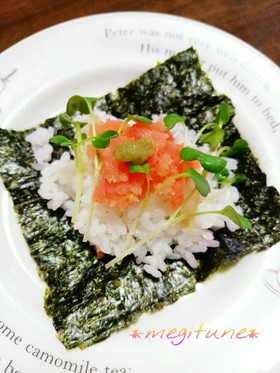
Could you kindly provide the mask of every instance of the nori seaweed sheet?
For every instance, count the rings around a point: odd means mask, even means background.
[[[250,151],[241,156],[238,172],[247,174],[247,181],[239,188],[242,196],[240,202],[244,212],[253,222],[253,229],[232,233],[224,229],[217,232],[216,237],[221,242],[221,246],[199,255],[200,267],[196,270],[191,269],[184,261],[168,262],[167,270],[160,279],[155,279],[146,274],[141,266],[137,266],[132,257],[126,258],[121,265],[106,271],[103,260],[97,260],[93,249],[83,242],[81,236],[74,230],[70,221],[64,216],[62,211],[53,212],[47,208],[46,202],[38,196],[39,174],[31,167],[34,160],[30,146],[25,140],[26,131],[0,130],[0,172],[5,186],[11,194],[21,227],[32,256],[37,264],[39,273],[46,283],[45,309],[52,319],[59,338],[67,349],[77,347],[84,348],[106,338],[113,332],[128,325],[135,320],[143,313],[157,310],[175,301],[181,296],[194,291],[196,282],[204,279],[223,265],[236,261],[242,256],[250,252],[269,248],[280,239],[280,204],[279,195],[275,188],[266,186],[266,178],[259,168]],[[208,77],[201,69],[196,52],[191,47],[150,70],[114,94],[109,94],[99,101],[99,107],[119,117],[125,117],[128,113],[149,116],[154,113],[176,112],[187,117],[187,124],[196,130],[216,115],[222,103],[226,101],[230,104],[233,117],[234,111],[230,101],[227,97],[216,93]],[[44,126],[54,126],[57,132],[72,136],[72,128],[62,127],[56,118],[45,121]],[[232,123],[227,128],[225,143],[230,143],[240,136]],[[54,160],[60,156],[61,149],[57,148],[54,153]]]

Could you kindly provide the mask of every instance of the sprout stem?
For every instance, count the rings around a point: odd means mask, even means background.
[[[197,133],[192,143],[194,145],[195,145],[202,134],[206,129],[214,125],[211,121],[210,123],[205,124]]]

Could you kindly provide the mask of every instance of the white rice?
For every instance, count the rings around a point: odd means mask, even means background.
[[[184,259],[191,267],[196,268],[198,264],[194,254],[218,247],[220,243],[213,238],[213,231],[226,225],[232,232],[238,228],[231,220],[222,215],[207,214],[194,217],[189,227],[179,223],[171,225],[136,249],[133,253],[138,264],[142,263],[145,271],[155,277],[160,277],[166,269],[165,259],[173,260]],[[139,207],[133,206],[122,212],[117,209],[108,208],[103,203],[94,203],[94,210],[92,215],[89,210],[92,188],[92,171],[90,167],[86,167],[82,198],[78,215],[74,226],[81,234],[86,235],[87,239],[91,244],[96,246],[104,253],[115,256],[120,254],[130,228],[139,212]],[[31,143],[37,162],[34,167],[41,172],[39,195],[48,201],[48,208],[55,210],[63,207],[67,216],[71,217],[73,211],[76,186],[76,176],[75,161],[71,159],[68,151],[64,152],[59,160],[50,163],[53,148],[48,142],[49,138],[53,136],[53,128],[39,128],[25,138]],[[173,210],[162,202],[153,201],[142,216],[130,242],[130,246],[132,246],[166,222]],[[220,190],[217,181],[208,173],[208,181],[211,187],[211,193],[205,198],[201,196],[197,211],[219,210],[228,205],[233,206],[239,213],[243,213],[236,204],[239,198],[238,190],[233,185]],[[173,130],[176,143],[183,139],[183,130],[181,125],[176,125]],[[233,172],[237,165],[235,160],[228,159],[227,168]],[[195,135],[194,130],[188,130],[186,140],[189,145]],[[209,152],[207,145],[198,149],[202,151]]]
[[[49,143],[49,139],[54,135],[54,129],[50,127],[48,128],[44,128],[40,127],[35,131],[31,132],[30,134],[26,136],[26,140],[31,143],[32,147],[37,163],[32,166],[39,171],[43,169],[51,161],[53,148]]]

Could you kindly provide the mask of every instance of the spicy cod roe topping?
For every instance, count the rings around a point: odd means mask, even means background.
[[[147,184],[147,176],[143,173],[131,173],[128,167],[132,164],[139,164],[148,163],[150,167],[149,177],[150,189],[151,193],[157,189],[167,178],[182,172],[184,163],[184,172],[190,167],[197,168],[200,164],[196,161],[183,162],[179,155],[183,145],[175,143],[173,135],[165,126],[161,118],[154,122],[149,124],[138,121],[131,125],[126,127],[120,131],[119,136],[110,140],[110,144],[104,149],[98,149],[100,159],[101,167],[97,185],[93,197],[94,201],[103,203],[112,208],[116,207],[122,210],[133,204],[140,202],[146,196]],[[184,199],[184,187],[187,182],[180,179],[176,179],[164,187],[158,196],[163,200],[169,202],[171,206],[176,208],[181,205]],[[109,119],[105,122],[96,120],[96,134],[106,131],[111,130],[119,131],[123,121]],[[87,150],[88,157],[92,159],[96,152],[92,145],[88,145]]]

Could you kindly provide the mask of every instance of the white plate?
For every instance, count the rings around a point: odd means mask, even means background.
[[[175,304],[154,315],[143,315],[136,324],[112,336],[107,340],[82,351],[78,349],[67,351],[55,336],[55,331],[43,308],[44,284],[39,280],[34,263],[29,254],[13,211],[12,203],[2,185],[0,195],[1,210],[0,315],[0,372],[34,373],[41,372],[111,373],[170,372],[247,372],[280,372],[279,344],[280,340],[280,326],[279,322],[280,302],[279,270],[280,264],[279,244],[270,250],[259,254],[249,255],[227,271],[216,275],[201,286],[195,294],[183,298]],[[64,110],[68,98],[72,95],[97,96],[116,89],[174,53],[192,46],[198,50],[204,69],[209,73],[217,90],[231,96],[237,111],[235,122],[241,133],[249,142],[263,169],[268,174],[268,182],[280,189],[279,159],[280,121],[280,76],[278,67],[254,49],[238,39],[210,26],[183,18],[160,14],[136,13],[106,14],[77,19],[48,29],[29,37],[1,54],[0,65],[0,118],[2,127],[19,129],[30,127]],[[248,338],[251,329],[256,329],[257,338]],[[132,338],[133,329],[139,329],[139,338]],[[149,329],[154,329],[157,335],[146,337]],[[235,329],[222,337],[224,329]],[[196,332],[202,323],[203,332]]]

